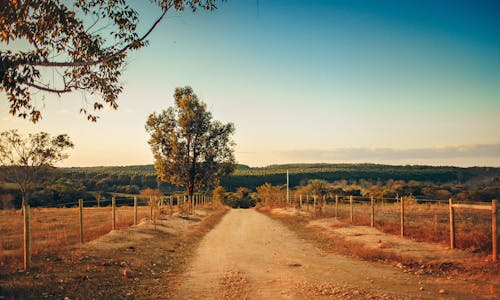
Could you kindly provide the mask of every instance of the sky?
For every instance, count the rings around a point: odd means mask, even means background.
[[[97,123],[91,123],[79,114],[79,109],[87,104],[79,92],[60,97],[48,94],[38,97],[37,104],[43,107],[43,120],[35,125],[9,115],[6,95],[0,91],[0,131],[17,129],[24,133],[42,131],[54,134],[67,133],[76,146],[59,166],[93,166],[151,164],[153,160],[144,126],[148,115],[173,105],[174,88],[189,85],[206,104],[216,120],[235,123],[236,160],[251,166],[300,162],[407,164],[471,166],[500,166],[500,3],[495,1],[296,1],[230,0],[219,4],[216,12],[170,13],[151,36],[149,46],[131,54],[122,79],[124,90],[118,101],[119,110],[104,109]],[[141,29],[145,30],[159,13],[151,6],[138,7],[141,18]]]

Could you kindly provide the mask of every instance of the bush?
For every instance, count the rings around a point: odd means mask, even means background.
[[[225,203],[229,206],[233,208],[242,208],[246,209],[247,208],[253,207],[257,204],[256,203],[255,199],[247,198],[240,199],[236,197],[232,196],[229,196],[225,201]]]

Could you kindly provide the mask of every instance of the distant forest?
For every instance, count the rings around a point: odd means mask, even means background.
[[[255,191],[256,187],[269,183],[277,186],[286,184],[286,173],[288,169],[291,188],[307,185],[310,179],[321,179],[336,185],[336,191],[346,194],[364,195],[382,192],[387,198],[396,195],[412,195],[418,197],[438,199],[449,197],[455,197],[465,201],[490,201],[495,198],[500,200],[500,168],[484,167],[461,168],[457,167],[400,166],[369,164],[288,164],[254,168],[244,165],[239,165],[233,174],[223,179],[221,185],[228,191],[234,191],[239,187],[245,187]],[[35,206],[53,205],[75,201],[80,198],[93,201],[95,192],[110,193],[137,194],[145,188],[159,189],[166,194],[177,192],[184,192],[182,188],[158,181],[153,165],[138,165],[140,166],[62,168],[33,191],[30,196],[30,203]],[[13,184],[2,184],[0,188],[3,203],[12,197],[12,204],[18,206],[20,196]]]

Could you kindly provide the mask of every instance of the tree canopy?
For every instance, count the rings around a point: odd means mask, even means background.
[[[72,148],[73,144],[66,134],[51,137],[48,133],[42,132],[34,134],[29,134],[28,137],[24,137],[15,130],[12,130],[0,133],[0,181],[4,181],[17,183],[22,194],[22,204],[28,204],[27,192],[32,188],[34,183],[38,180],[42,172],[49,170],[56,163],[69,157],[65,152],[68,148]]]
[[[231,173],[235,167],[235,162],[232,135],[235,129],[232,123],[224,124],[218,121],[212,120],[212,115],[206,108],[206,104],[199,100],[190,87],[176,88],[174,95],[175,105],[159,113],[150,114],[145,127],[147,132],[151,135],[149,142],[155,159],[155,168],[160,179],[169,183],[185,187],[190,199],[195,191],[213,186],[219,183],[222,177]]]
[[[94,113],[107,105],[115,110],[118,106],[117,99],[122,90],[122,86],[119,80],[129,52],[139,49],[147,45],[147,38],[170,10],[181,11],[188,9],[195,11],[199,9],[216,10],[216,0],[150,0],[158,9],[158,17],[152,21],[145,33],[137,31],[140,19],[137,10],[132,6],[135,1],[118,0],[114,1],[93,0],[89,1],[37,0],[30,1],[12,0],[0,0],[0,44],[5,50],[0,50],[0,88],[6,93],[9,103],[9,111],[12,115],[36,122],[41,118],[41,111],[33,99],[34,95],[40,92],[60,95],[76,91],[84,91],[92,104],[87,103],[79,110],[90,120],[95,121],[97,117]]]

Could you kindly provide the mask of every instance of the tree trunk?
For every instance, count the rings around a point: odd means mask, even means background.
[[[194,188],[194,184],[190,183],[188,183],[186,189],[188,196],[188,211],[191,215],[193,206],[192,207],[193,200]]]
[[[25,206],[26,206],[28,202],[27,198],[27,194],[25,190],[23,188],[21,191],[22,197],[21,212],[22,216],[24,216],[24,212]]]

